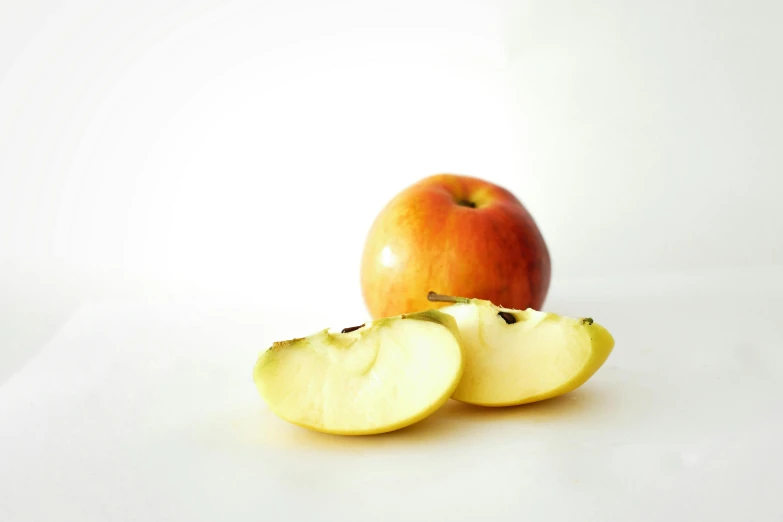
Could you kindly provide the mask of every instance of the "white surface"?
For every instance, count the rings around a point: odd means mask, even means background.
[[[382,436],[351,439],[317,434],[284,423],[270,414],[257,395],[249,375],[258,351],[273,341],[328,327],[294,311],[263,305],[209,301],[93,303],[82,308],[39,356],[0,388],[0,520],[12,522],[164,520],[168,521],[259,520],[432,520],[661,521],[665,520],[776,521],[781,519],[783,408],[780,379],[783,368],[783,274],[780,270],[695,276],[673,276],[634,281],[621,279],[585,281],[554,293],[551,306],[571,315],[591,315],[615,333],[616,351],[592,380],[571,395],[525,407],[495,410],[471,408],[452,403],[415,427]]]

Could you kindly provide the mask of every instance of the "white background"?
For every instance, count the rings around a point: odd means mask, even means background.
[[[0,10],[0,310],[11,319],[0,324],[0,375],[19,365],[77,305],[95,296],[200,287],[274,299],[283,310],[295,307],[319,314],[315,296],[339,301],[348,315],[362,312],[357,270],[364,237],[375,214],[397,191],[424,176],[443,171],[470,174],[506,185],[524,201],[539,223],[553,255],[554,287],[572,278],[732,269],[783,264],[781,195],[783,191],[783,73],[779,27],[783,12],[780,2],[307,2],[73,2],[3,1]],[[26,331],[44,317],[48,325]]]
[[[200,353],[215,365],[252,365],[254,354],[274,339],[365,318],[357,274],[364,237],[376,213],[399,189],[438,171],[470,174],[504,185],[520,197],[539,223],[553,257],[553,285],[546,309],[599,316],[618,337],[617,371],[646,367],[635,356],[662,343],[686,358],[683,369],[709,352],[706,341],[754,344],[760,366],[775,367],[781,360],[765,358],[780,346],[772,311],[779,311],[783,261],[783,146],[783,3],[771,1],[553,2],[375,2],[233,1],[55,2],[0,0],[0,385],[9,380],[6,399],[32,389],[45,413],[53,406],[36,382],[72,350],[81,355],[74,372],[102,353],[92,323],[114,325],[114,353],[120,362],[138,345],[179,353],[153,332],[167,332],[176,313],[127,303],[203,302],[184,324],[209,330],[213,336]],[[664,316],[682,321],[665,327],[673,338],[657,338],[632,318]],[[747,334],[733,321],[731,333],[700,335],[697,329],[725,327],[716,314],[736,314],[756,330]],[[242,348],[215,362],[208,354],[223,337]],[[683,382],[665,397],[698,396],[697,385]],[[725,470],[755,470],[738,452]],[[40,463],[44,453],[31,448],[17,464]],[[88,501],[78,498],[59,507],[69,517]],[[652,387],[674,377],[651,374],[641,379]],[[712,494],[733,488],[729,483],[702,490]],[[49,375],[54,390],[70,386]],[[645,458],[637,445],[627,459]],[[757,513],[774,519],[763,502]],[[661,355],[661,369],[675,364]],[[133,336],[148,331],[144,343]]]

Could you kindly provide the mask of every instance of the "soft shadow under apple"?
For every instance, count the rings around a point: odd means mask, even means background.
[[[415,447],[461,439],[470,434],[492,429],[492,425],[498,422],[528,424],[572,422],[580,418],[605,415],[611,403],[606,392],[599,387],[590,387],[548,400],[520,406],[489,408],[474,406],[450,400],[438,411],[423,421],[403,429],[384,434],[365,436],[348,436],[332,435],[315,432],[286,423],[265,409],[246,414],[241,418],[232,420],[235,435],[251,445],[275,446],[281,449],[331,449],[353,451],[369,448],[386,447]]]

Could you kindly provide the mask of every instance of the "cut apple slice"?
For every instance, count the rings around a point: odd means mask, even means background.
[[[606,361],[614,346],[614,340],[608,331],[589,318],[576,319],[530,309],[520,310],[502,308],[484,300],[444,296],[430,292],[429,299],[433,301],[448,301],[457,303],[439,310],[453,316],[457,321],[463,343],[465,362],[464,374],[452,398],[462,402],[486,406],[506,406],[523,404],[547,399],[570,392],[585,383]]]
[[[254,368],[254,380],[259,392],[274,413],[285,420],[303,427],[333,434],[356,435],[383,433],[405,427],[427,417],[446,402],[457,386],[463,371],[463,360],[458,328],[453,317],[435,310],[380,319],[360,327],[346,328],[340,333],[324,330],[309,337],[276,343],[261,355]]]

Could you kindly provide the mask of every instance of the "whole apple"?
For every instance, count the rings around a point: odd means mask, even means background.
[[[439,174],[424,179],[402,191],[385,206],[372,225],[365,244],[361,268],[361,282],[364,299],[371,315],[375,318],[411,313],[445,305],[428,301],[428,291],[487,300],[502,306],[516,309],[541,308],[549,288],[551,271],[550,256],[544,240],[533,218],[519,200],[506,189],[481,179],[453,174]]]

